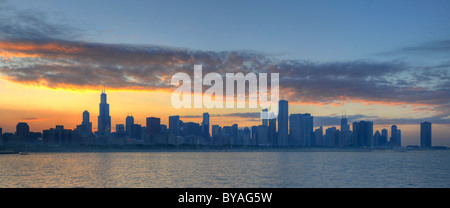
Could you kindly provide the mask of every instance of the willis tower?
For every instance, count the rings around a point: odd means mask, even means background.
[[[107,102],[107,96],[105,92],[105,87],[104,84],[102,88],[101,101],[99,105],[98,127],[98,131],[97,132],[98,136],[109,136],[111,132],[111,117],[109,113],[109,105]]]

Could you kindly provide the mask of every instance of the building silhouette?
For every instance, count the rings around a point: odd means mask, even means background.
[[[270,118],[272,119],[268,119],[269,126],[268,129],[268,137],[270,145],[275,146],[278,144],[277,129],[276,131],[277,118],[271,113],[272,114]]]
[[[311,116],[311,114],[306,113],[304,114],[291,114],[289,118],[290,132],[289,141],[289,145],[294,146],[310,146],[314,144],[313,139],[314,141],[313,134],[313,116]]]
[[[207,113],[203,113],[202,130],[202,135],[203,139],[208,140],[209,140],[210,136],[210,129],[209,125],[210,127],[209,120],[209,114]]]
[[[71,145],[80,144],[84,142],[80,139],[79,135],[76,131],[72,131],[71,129],[64,129],[64,125],[56,125],[56,127],[48,130],[43,130],[43,140],[44,144],[49,145]]]
[[[169,116],[169,132],[174,134],[176,136],[180,136],[182,135],[181,130],[180,116],[176,115],[172,116]]]
[[[157,134],[159,134],[161,130],[160,124],[160,118],[152,117],[147,117],[146,120],[146,132],[150,143],[152,143],[154,139],[155,139]]]
[[[369,121],[360,121],[358,122],[354,122],[353,125],[353,143],[355,146],[362,147],[372,147],[374,146],[373,139],[373,122]]]
[[[314,138],[315,144],[313,145],[318,146],[324,146],[323,128],[323,127],[321,126],[315,130],[314,133]]]
[[[125,131],[128,136],[131,136],[132,133],[131,128],[132,130],[132,125],[134,125],[134,117],[131,115],[127,115],[125,123]]]
[[[335,127],[330,127],[325,130],[325,139],[324,146],[329,147],[335,147],[339,146],[339,130]]]
[[[424,122],[420,124],[421,128],[420,129],[420,147],[423,148],[431,148],[432,146],[432,130],[431,123],[429,122]]]
[[[130,127],[130,135],[129,135],[131,140],[142,140],[142,126],[139,124],[131,124]]]
[[[23,122],[19,122],[16,126],[16,130],[15,134],[17,138],[18,137],[28,138],[30,131],[29,125],[27,123]]]
[[[281,100],[279,101],[278,120],[278,146],[288,146],[288,124],[289,116],[288,101],[286,100]]]
[[[109,104],[107,102],[107,96],[105,92],[105,86],[103,86],[102,89],[101,97],[101,101],[99,105],[98,127],[97,135],[100,136],[106,137],[110,135],[111,131],[111,120]]]
[[[269,141],[268,130],[268,126],[266,125],[259,125],[257,129],[258,138],[257,143],[258,146],[268,146],[270,145]]]
[[[85,110],[82,115],[82,121],[81,125],[77,125],[76,130],[77,131],[81,134],[84,135],[91,135],[92,133],[92,122],[90,122],[90,115],[88,111],[86,110]]]
[[[77,125],[76,130],[66,129],[61,125],[43,131],[43,133],[31,132],[28,124],[22,121],[17,124],[15,133],[3,133],[0,127],[0,145],[29,144],[68,145],[74,144],[117,145],[135,144],[152,145],[158,144],[173,145],[229,145],[230,147],[243,145],[248,146],[277,146],[284,147],[288,146],[307,147],[311,146],[339,148],[348,147],[379,148],[396,148],[401,147],[401,130],[392,124],[390,137],[388,142],[388,129],[374,132],[372,121],[354,121],[351,132],[346,116],[342,115],[340,122],[340,129],[331,127],[324,130],[322,126],[314,130],[314,118],[310,113],[298,114],[289,114],[288,100],[280,100],[278,107],[278,116],[268,115],[268,109],[263,109],[261,113],[261,124],[249,127],[239,127],[238,123],[228,126],[210,125],[210,116],[206,111],[203,115],[201,123],[190,122],[184,123],[178,115],[169,116],[168,126],[161,124],[161,118],[147,117],[145,127],[134,123],[133,115],[126,115],[125,124],[115,124],[115,132],[111,133],[111,119],[104,86],[100,98],[98,122],[98,130],[94,136],[92,132],[92,124],[88,110],[83,112],[81,125]],[[421,125],[420,146],[423,148],[431,148],[431,123],[424,121]]]
[[[392,125],[391,128],[391,137],[389,142],[392,147],[397,147],[395,148],[401,147],[401,130],[398,129],[396,125]]]

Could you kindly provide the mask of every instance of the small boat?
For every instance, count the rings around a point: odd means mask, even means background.
[[[19,155],[29,155],[29,153],[27,152],[19,152]]]

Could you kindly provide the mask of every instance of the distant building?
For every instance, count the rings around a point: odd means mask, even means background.
[[[132,127],[130,126],[134,125],[134,117],[131,115],[130,115],[126,117],[125,130],[128,136],[131,136],[131,129]]]
[[[221,135],[222,133],[223,143],[224,145],[228,145],[233,144],[232,141],[233,143],[232,132],[232,127],[230,126],[224,126],[222,129]]]
[[[331,127],[327,128],[325,132],[326,132],[325,137],[325,145],[323,146],[331,147],[335,147],[339,146],[339,129],[338,131],[336,127]]]
[[[252,126],[251,129],[251,135],[252,145],[257,145],[258,143],[258,126]]]
[[[284,100],[280,100],[279,102],[278,121],[278,146],[288,146],[288,132],[289,126],[288,128],[289,116],[288,101]]]
[[[314,131],[314,135],[315,139],[314,138],[315,144],[315,146],[327,146],[325,145],[324,145],[323,128],[321,125],[319,128],[318,128]]]
[[[222,144],[221,137],[222,139],[221,134],[222,128],[218,125],[212,125],[212,139],[215,144],[218,145]]]
[[[270,145],[269,141],[268,132],[268,126],[264,125],[259,125],[258,128],[257,133],[258,131],[258,141],[257,145],[260,146],[268,146]]]
[[[156,135],[160,133],[161,129],[160,124],[160,118],[152,117],[147,117],[146,120],[146,132],[149,138],[148,138],[151,144],[152,140],[152,138]]]
[[[421,122],[420,147],[423,148],[428,148],[432,147],[432,130],[431,123],[429,122],[423,122],[422,124]]]
[[[100,136],[109,136],[111,132],[111,120],[109,104],[107,102],[107,96],[105,92],[105,88],[103,85],[101,96],[101,101],[99,105],[98,127],[97,135]]]
[[[251,130],[247,127],[246,126],[242,132],[243,132],[243,144],[246,145],[253,145],[251,139]]]
[[[353,145],[360,147],[372,147],[374,146],[373,137],[373,122],[369,121],[361,121],[357,122],[353,122]]]
[[[188,144],[199,144],[200,142],[201,135],[202,131],[201,126],[197,123],[191,122],[188,122],[184,123],[184,131],[185,143]]]
[[[141,125],[137,124],[132,124],[130,127],[130,135],[131,139],[137,140],[141,140],[142,130],[142,129]]]
[[[373,138],[374,142],[374,146],[379,146],[378,144],[381,139],[382,136],[380,132],[378,130],[374,133]]]
[[[123,138],[123,137],[127,136],[127,134],[125,130],[125,125],[123,124],[116,124],[115,131],[113,134],[113,137],[118,138]],[[123,139],[119,139],[121,140],[115,140],[115,143],[121,143],[121,144],[123,143]]]
[[[239,144],[238,139],[238,124],[233,124],[231,127],[231,136],[232,136],[231,140],[231,144],[235,144],[235,145]]]
[[[83,113],[82,117],[82,121],[81,125],[77,125],[77,128],[75,130],[81,134],[87,136],[92,134],[92,122],[90,122],[90,115],[88,111],[86,109]]]
[[[209,114],[207,113],[203,113],[202,130],[202,137],[207,140],[209,140],[210,136],[209,121]]]
[[[168,132],[168,130],[167,125],[161,124],[160,127],[160,133],[163,134],[167,134]]]
[[[381,136],[379,140],[378,141],[377,145],[380,146],[387,146],[388,144],[388,130],[386,129],[382,129],[381,134]]]
[[[340,130],[341,132],[350,131],[350,125],[347,124],[347,118],[344,116],[342,116],[341,121],[341,128]]]
[[[116,133],[125,133],[125,125],[123,124],[116,124]]]
[[[30,130],[29,126],[28,124],[23,122],[19,122],[16,126],[16,134],[15,132],[16,137],[20,137],[27,138],[29,136]]]
[[[277,136],[276,125],[277,120],[272,113],[272,119],[270,119],[268,120],[269,124],[268,131],[268,137],[270,145],[275,146],[278,144],[278,140]]]
[[[313,143],[314,138],[312,138],[313,134],[313,118],[310,114],[306,113],[307,114],[291,114],[290,117],[289,122],[290,128],[289,145],[298,146],[311,146]]]
[[[390,142],[389,142],[392,147],[401,147],[401,130],[398,129],[396,125],[392,125],[391,128],[391,135]]]
[[[338,146],[351,146],[353,143],[353,135],[351,130],[350,132],[350,126],[347,122],[347,120],[346,115],[343,114],[341,118],[341,122],[339,134]]]
[[[178,136],[182,135],[181,130],[180,116],[176,115],[178,116],[169,116],[169,133],[172,133]]]
[[[66,145],[81,144],[87,142],[82,140],[81,140],[78,133],[69,129],[64,129],[64,125],[56,125],[56,127],[48,130],[43,130],[43,140],[44,144],[49,145]]]

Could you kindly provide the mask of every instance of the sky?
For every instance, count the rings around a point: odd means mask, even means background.
[[[136,123],[145,124],[145,117],[160,117],[163,124],[168,124],[168,115],[180,115],[184,121],[201,122],[202,113],[208,111],[211,116],[211,125],[231,125],[238,120],[240,128],[259,124],[259,109],[175,109],[169,101],[175,87],[170,84],[171,77],[178,72],[193,74],[193,65],[202,64],[204,74],[209,72],[226,73],[280,73],[280,98],[289,100],[289,113],[311,113],[315,118],[315,126],[337,126],[344,110],[349,121],[372,120],[377,131],[395,124],[402,130],[402,145],[419,145],[420,122],[428,121],[433,123],[433,145],[450,146],[450,1],[424,1],[402,0],[394,1],[258,1],[254,0],[236,1],[103,1],[1,0],[0,5],[0,122],[3,132],[14,132],[17,122],[28,122],[32,131],[40,131],[60,125],[73,129],[81,122],[82,112],[88,109],[95,129],[97,125],[101,85],[106,85],[113,125],[124,123],[126,115],[133,114]]]

